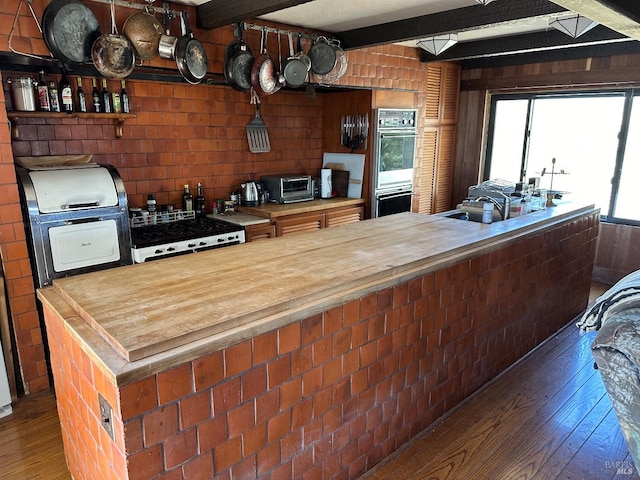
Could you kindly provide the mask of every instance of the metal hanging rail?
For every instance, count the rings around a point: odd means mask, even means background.
[[[315,34],[308,34],[300,32],[289,30],[284,30],[276,28],[259,25],[251,23],[243,22],[243,26],[244,30],[250,30],[265,31],[269,33],[272,33],[284,35],[288,35],[290,34],[295,37],[299,37],[314,40],[323,35]],[[328,40],[332,40],[334,39],[324,36]]]
[[[170,16],[170,18],[176,18],[181,14],[177,11],[169,8],[169,4],[165,2],[162,7],[156,7],[152,5],[153,1],[142,4],[132,2],[123,0],[90,0],[95,3],[109,4],[113,3],[115,6],[129,8],[133,9],[144,10],[150,8],[157,12]]]

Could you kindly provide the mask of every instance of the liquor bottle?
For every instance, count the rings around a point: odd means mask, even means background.
[[[128,91],[127,93],[126,89],[125,80],[121,80],[121,89],[120,96],[122,111],[124,113],[129,113],[130,111],[130,107]]]
[[[118,92],[112,92],[111,96],[112,98],[112,111],[115,113],[121,113],[121,102],[120,93]]]
[[[51,111],[51,105],[49,95],[49,89],[46,81],[44,75],[44,71],[40,69],[39,75],[39,79],[37,85],[37,91],[39,103],[39,107],[41,111],[47,112]]]
[[[77,97],[78,111],[81,112],[87,112],[86,97],[82,85],[82,81],[80,75],[77,78],[77,88],[76,93]]]
[[[99,114],[102,110],[101,103],[101,97],[97,87],[97,82],[96,78],[92,78],[92,89],[93,111]]]
[[[189,185],[185,183],[184,187],[184,191],[182,195],[182,207],[183,211],[188,212],[193,211],[193,196],[189,191]]]
[[[205,217],[205,198],[203,195],[203,188],[201,183],[197,183],[197,194],[195,200],[195,213],[196,217]]]
[[[63,70],[61,79],[59,85],[59,91],[61,99],[62,106],[62,110],[66,113],[73,113],[73,94],[71,85],[67,77],[65,72]]]
[[[59,112],[61,111],[59,95],[58,94],[58,89],[55,81],[51,80],[49,83],[49,95],[51,111],[54,112]]]
[[[108,90],[107,80],[104,77],[102,80],[102,100],[103,112],[106,113],[110,113],[112,112],[111,103],[111,96]]]

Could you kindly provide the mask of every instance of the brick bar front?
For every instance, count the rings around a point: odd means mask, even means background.
[[[74,480],[113,479],[145,480],[156,479],[355,479],[411,439],[582,312],[587,303],[598,227],[598,213],[591,212],[514,242],[359,299],[119,387],[110,382],[102,370],[79,345],[77,337],[60,318],[65,313],[46,305],[45,314],[67,463]],[[103,429],[98,398],[100,394],[113,408],[112,424],[114,440]]]

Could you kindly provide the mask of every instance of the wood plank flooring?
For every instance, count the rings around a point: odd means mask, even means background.
[[[0,419],[0,479],[23,480],[39,479],[46,480],[70,480],[71,476],[65,462],[59,422],[53,390],[20,398],[13,408],[12,415]]]
[[[407,445],[381,465],[363,476],[362,480],[392,479],[397,480],[544,480],[558,479],[595,480],[640,480],[632,461],[598,372],[594,368],[589,347],[594,333],[581,336],[571,323],[551,339],[468,401],[460,408]],[[65,464],[54,395],[52,391],[23,398],[15,405],[13,414],[0,420],[0,478],[16,480],[31,479],[66,480],[71,479]],[[593,299],[606,287],[596,285],[591,294]]]
[[[581,335],[572,323],[481,391],[441,422],[422,434],[376,468],[363,476],[362,480],[400,479],[405,480],[467,480],[538,480],[547,479],[606,480],[639,479],[598,371],[594,369],[590,346],[595,333]],[[592,290],[592,299],[599,295],[606,287],[596,284]]]

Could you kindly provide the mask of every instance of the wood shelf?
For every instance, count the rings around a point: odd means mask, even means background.
[[[114,126],[116,138],[122,138],[124,123],[126,119],[135,118],[135,114],[129,113],[114,113],[74,112],[70,114],[55,112],[7,112],[7,116],[11,124],[12,140],[19,140],[19,119],[42,118],[56,118],[63,119],[67,118],[88,119],[112,119]]]

